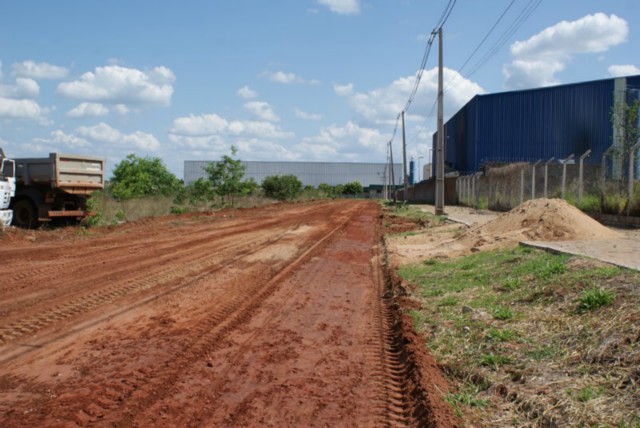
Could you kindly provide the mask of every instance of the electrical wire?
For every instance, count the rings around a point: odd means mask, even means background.
[[[512,0],[499,17],[481,41],[460,68],[458,72],[449,81],[443,91],[443,96],[459,75],[468,79],[471,76],[487,63],[489,59],[499,52],[502,47],[507,43],[526,21],[537,8],[541,4],[542,0],[530,0],[520,12],[515,19],[473,67],[469,74],[464,76],[461,72],[494,30],[516,0]],[[437,105],[437,99],[436,99],[417,133],[412,138],[412,143],[424,129],[429,119],[431,119]]]

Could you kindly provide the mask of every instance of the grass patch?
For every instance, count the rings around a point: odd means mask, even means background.
[[[612,292],[598,287],[592,287],[594,288],[587,289],[583,291],[580,297],[578,311],[583,313],[585,312],[592,311],[601,307],[610,305],[613,301],[615,296]]]
[[[448,374],[455,389],[444,398],[469,426],[536,426],[550,423],[568,426],[634,426],[640,371],[636,368],[639,351],[637,323],[640,318],[640,273],[576,257],[552,254],[529,247],[478,253],[456,259],[433,259],[400,268],[399,275],[416,285],[413,297],[421,301],[422,308],[411,312],[417,331],[425,332],[426,345]],[[486,379],[487,386],[481,390],[470,388],[470,379]]]

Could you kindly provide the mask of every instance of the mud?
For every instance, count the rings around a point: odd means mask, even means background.
[[[431,409],[424,387],[430,381],[407,347],[402,323],[389,298],[380,242],[380,210],[378,204],[360,201],[337,201],[272,207],[223,213],[167,217],[84,233],[78,229],[10,234],[0,241],[0,421],[0,426],[424,426],[435,421],[438,426],[448,426],[447,409]]]

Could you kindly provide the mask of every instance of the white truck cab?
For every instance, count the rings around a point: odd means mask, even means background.
[[[7,158],[0,147],[0,227],[6,227],[10,225],[13,217],[13,211],[9,209],[11,198],[15,196],[16,185],[15,170],[15,162],[11,159]]]

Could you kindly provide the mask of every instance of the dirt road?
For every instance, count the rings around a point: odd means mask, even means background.
[[[407,365],[394,346],[393,321],[383,297],[385,284],[380,269],[379,207],[376,203],[342,201],[268,207],[254,210],[155,219],[94,232],[87,236],[78,231],[44,232],[29,239],[4,239],[0,245],[0,426],[323,426],[420,425],[426,423],[425,411],[407,387]]]

